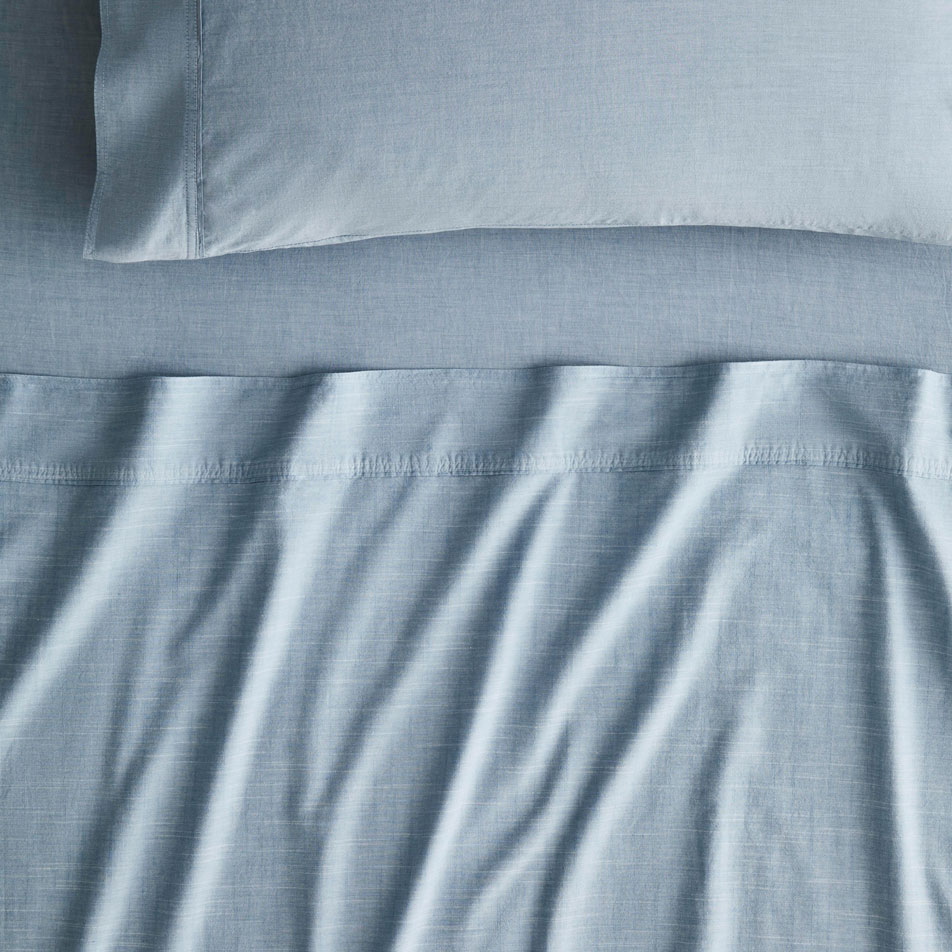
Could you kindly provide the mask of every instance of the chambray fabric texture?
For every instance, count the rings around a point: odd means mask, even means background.
[[[952,378],[926,371],[794,360],[654,371],[606,366],[484,371],[370,371],[289,378],[145,378],[115,381],[5,375],[0,382],[0,946],[7,950],[234,952],[675,949],[939,952],[952,947],[951,731]]]
[[[316,367],[639,363],[811,355],[952,369],[952,256],[948,248],[803,233],[712,229],[465,233],[179,263],[114,267],[79,259],[94,168],[91,98],[98,15],[91,0],[0,4],[0,370],[84,376],[80,382],[9,376],[0,385],[0,948],[6,949],[511,949],[946,949],[950,947],[948,568],[948,379],[919,371],[797,364],[662,371],[576,369],[336,375],[299,380],[89,379],[134,373],[288,374]]]
[[[691,228],[478,232],[386,239],[322,248],[120,267],[82,260],[83,231],[94,179],[93,71],[99,45],[97,0],[33,0],[0,6],[0,371],[103,376],[143,373],[289,374],[321,369],[447,366],[475,367],[587,362],[655,365],[717,360],[806,357],[900,364],[952,371],[952,248],[790,231]]]
[[[473,228],[698,225],[795,228],[952,244],[952,11],[947,0],[718,0],[507,0],[280,0],[102,0],[103,47],[97,72],[98,179],[90,210],[87,255],[112,261],[191,258],[372,237]]]

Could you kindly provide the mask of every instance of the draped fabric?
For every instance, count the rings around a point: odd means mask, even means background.
[[[952,760],[952,378],[933,372],[819,361],[767,361],[652,370],[599,366],[532,370],[376,371],[284,378],[150,377],[113,379],[0,376],[0,941],[4,950],[401,950],[816,950],[947,949],[952,941],[952,818],[948,778]]]

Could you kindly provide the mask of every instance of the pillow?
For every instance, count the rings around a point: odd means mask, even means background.
[[[708,224],[793,228],[952,243],[952,6],[943,0],[369,0],[102,0],[103,37],[96,82],[98,171],[87,236],[86,256],[115,261],[191,258],[392,235],[474,228]]]

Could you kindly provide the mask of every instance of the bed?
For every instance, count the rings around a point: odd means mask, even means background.
[[[950,581],[952,577],[952,247],[930,242],[752,227],[481,228],[181,261],[116,264],[82,258],[96,168],[93,86],[101,23],[97,0],[39,0],[0,7],[0,341],[0,947],[6,950],[298,950],[937,949],[952,948]]]

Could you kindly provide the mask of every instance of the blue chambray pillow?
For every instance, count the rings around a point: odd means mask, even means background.
[[[796,228],[952,244],[952,3],[941,0],[506,0],[102,0],[103,36],[96,87],[98,173],[88,230],[86,256],[116,261],[199,257],[382,236],[473,228],[709,224]]]

